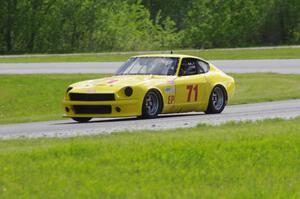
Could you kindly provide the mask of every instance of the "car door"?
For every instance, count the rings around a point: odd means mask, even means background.
[[[175,105],[178,112],[197,111],[201,110],[201,105],[207,103],[204,101],[207,94],[208,88],[208,83],[206,79],[206,73],[201,64],[200,60],[192,58],[183,58],[180,67],[178,77],[174,82],[175,84]]]

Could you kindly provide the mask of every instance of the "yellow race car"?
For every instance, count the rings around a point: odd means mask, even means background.
[[[227,75],[212,64],[198,57],[184,55],[166,54],[159,54],[157,55],[145,55],[132,57],[119,68],[115,75],[111,77],[84,81],[73,84],[67,88],[63,104],[65,109],[66,117],[69,117],[79,122],[88,122],[91,118],[110,117],[119,117],[136,116],[144,118],[155,118],[159,114],[198,111],[202,111],[208,114],[221,113],[228,101],[233,95],[235,86],[233,78]]]

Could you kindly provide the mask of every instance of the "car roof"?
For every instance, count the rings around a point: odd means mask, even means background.
[[[177,54],[146,54],[148,55],[143,55],[131,56],[134,57],[167,57],[182,58],[194,58],[203,60],[202,58],[194,56],[189,55]]]

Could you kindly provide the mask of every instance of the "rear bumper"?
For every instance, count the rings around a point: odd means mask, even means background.
[[[141,115],[141,109],[142,105],[139,103],[137,99],[129,99],[131,100],[127,100],[105,101],[69,101],[67,100],[63,101],[64,109],[65,109],[65,113],[64,117],[91,117],[95,118],[100,117],[120,117],[137,116]],[[103,106],[107,110],[101,110]],[[82,110],[78,110],[78,107],[82,108],[80,109]],[[98,110],[94,110],[98,108],[100,109]],[[109,108],[106,107],[111,107]]]

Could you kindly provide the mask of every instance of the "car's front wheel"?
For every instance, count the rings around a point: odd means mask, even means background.
[[[72,117],[72,119],[80,123],[85,123],[91,120],[93,118],[85,117]]]
[[[226,94],[224,90],[219,86],[216,86],[212,91],[211,96],[210,94],[209,104],[207,110],[204,112],[207,114],[213,114],[220,113],[224,110],[226,103],[227,99],[226,98]]]
[[[162,104],[160,96],[156,91],[152,90],[151,90],[149,91],[148,91],[144,98],[143,102],[142,111],[142,118],[155,118],[159,114],[161,110]]]

